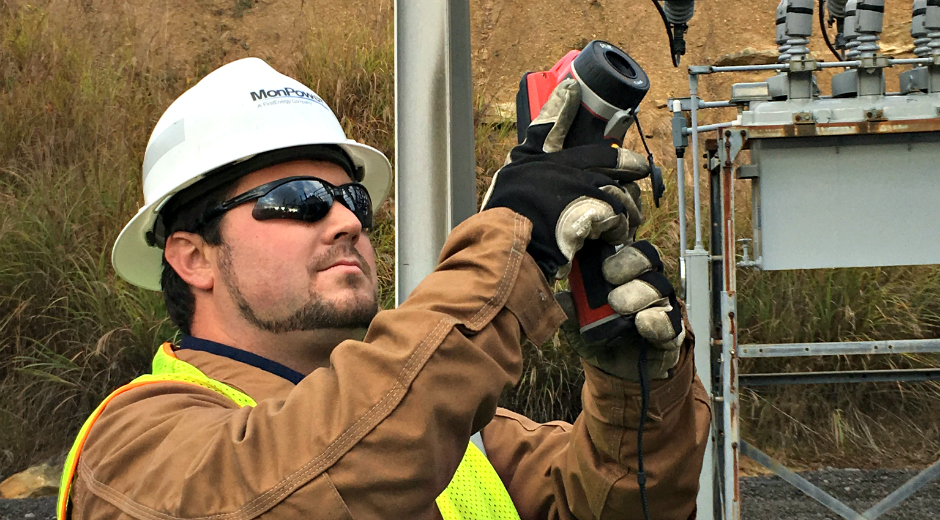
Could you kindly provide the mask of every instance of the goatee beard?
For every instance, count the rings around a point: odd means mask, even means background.
[[[222,243],[220,251],[219,266],[225,284],[233,298],[242,316],[251,324],[262,330],[277,334],[299,331],[311,331],[321,329],[366,329],[378,312],[378,296],[376,291],[369,297],[357,300],[344,308],[339,308],[318,298],[316,294],[302,307],[286,318],[276,319],[260,318],[240,290],[232,264],[231,251],[227,244]],[[342,279],[346,286],[353,288],[363,285],[369,279],[370,267],[359,252],[350,244],[345,242],[332,248],[314,262],[314,265],[327,266],[333,263],[336,258],[354,256],[359,260],[364,276],[349,274]]]

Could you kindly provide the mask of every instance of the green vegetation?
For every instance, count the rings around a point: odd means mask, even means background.
[[[249,12],[254,5],[254,0],[236,0],[233,9],[233,17],[238,18],[243,17],[245,13]]]
[[[0,0],[0,476],[63,452],[89,411],[111,390],[146,369],[155,346],[177,334],[166,318],[160,295],[131,286],[117,278],[110,266],[110,249],[117,234],[142,201],[139,181],[143,150],[158,116],[185,88],[224,62],[224,52],[202,54],[188,65],[176,64],[159,53],[134,50],[134,24],[119,17],[97,22],[93,17],[63,21],[35,3]],[[940,336],[940,274],[931,267],[780,273],[740,272],[742,341],[761,342]],[[937,386],[931,384],[806,387],[748,393],[744,402],[745,435],[778,455],[808,461],[901,454],[901,462],[933,461],[940,451]],[[382,34],[313,33],[284,70],[312,86],[336,111],[348,134],[393,156],[393,55],[390,30]],[[580,408],[581,365],[559,337],[543,346],[528,345],[523,380],[503,403],[538,420],[575,417]],[[475,107],[478,181],[481,192],[513,143],[514,127],[490,120],[491,105],[481,96]],[[930,360],[899,356],[891,359],[841,358],[744,364],[747,371],[791,371],[840,367],[919,366]],[[674,274],[677,233],[675,201],[669,198],[660,209],[649,208],[641,235],[661,246]],[[387,308],[393,303],[393,204],[386,203],[373,236],[380,265],[381,300]],[[234,6],[250,7],[251,3],[238,0]]]
[[[68,28],[57,26],[42,8],[0,3],[0,65],[4,82],[0,90],[0,285],[0,440],[0,475],[37,457],[60,452],[69,435],[102,395],[146,365],[154,344],[173,335],[159,297],[118,280],[109,266],[109,246],[140,200],[138,167],[150,128],[169,94],[181,88],[166,74],[136,62],[118,42],[128,29],[118,26],[104,33],[94,26]]]

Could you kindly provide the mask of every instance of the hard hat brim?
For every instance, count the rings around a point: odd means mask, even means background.
[[[142,207],[122,230],[115,242],[112,252],[112,263],[117,274],[132,284],[148,289],[158,291],[162,290],[161,282],[163,250],[148,243],[146,234],[153,230],[154,224],[161,209],[172,196],[202,179],[200,176],[160,198]],[[344,142],[315,144],[337,144],[348,153],[356,165],[363,167],[365,174],[362,183],[366,188],[373,202],[373,211],[377,211],[387,197],[392,184],[392,170],[388,159],[375,148],[350,140]]]

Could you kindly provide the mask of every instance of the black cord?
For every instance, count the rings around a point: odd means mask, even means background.
[[[844,57],[836,50],[830,39],[826,26],[824,12],[825,4],[825,0],[819,0],[818,18],[820,29],[827,47],[832,53],[836,57],[837,61],[844,61]]]
[[[646,477],[643,459],[643,434],[649,406],[650,392],[650,385],[648,367],[648,353],[649,345],[645,339],[641,339],[639,347],[638,369],[641,394],[641,412],[637,432],[637,453],[638,463],[637,480],[643,512],[645,520],[650,520],[649,508],[646,493]],[[651,173],[654,167],[653,156],[649,148],[638,119],[634,116],[638,132],[648,157]],[[655,179],[650,179],[654,183],[653,190],[657,208],[659,204]]]
[[[637,437],[637,449],[638,465],[637,478],[644,517],[646,520],[650,520],[649,509],[646,494],[646,475],[644,470],[643,455],[643,435],[646,417],[647,417],[650,397],[650,386],[647,357],[649,345],[645,339],[641,339],[638,363],[639,380],[641,392],[641,413],[639,421]]]
[[[661,170],[655,166],[654,157],[649,148],[641,127],[639,119],[634,113],[634,120],[644,148],[647,154],[647,158],[650,170],[650,178],[655,207],[660,208],[660,200],[664,193],[665,187],[662,179]]]
[[[641,138],[641,141],[648,155],[648,156],[652,157],[652,154],[648,146],[640,124],[639,118],[637,116],[634,112],[633,116],[636,127],[639,134]]]
[[[648,162],[651,172],[654,167],[654,158],[649,148],[641,127],[640,122],[636,114],[634,114],[634,120],[643,145],[647,155]],[[656,190],[654,186],[654,196],[656,197],[656,207],[659,207],[658,198],[659,195],[655,195]]]
[[[675,45],[670,23],[667,18],[664,10],[661,4],[655,0],[651,0],[658,11],[661,17],[665,27],[668,39],[671,58],[674,67],[679,67],[678,55],[675,54]]]

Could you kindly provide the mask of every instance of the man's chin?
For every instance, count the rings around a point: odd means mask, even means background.
[[[316,298],[329,303],[338,309],[350,309],[363,305],[374,306],[377,299],[377,290],[370,280],[361,275],[348,275],[331,283],[321,283],[316,286],[312,294]]]
[[[288,315],[275,318],[259,317],[254,308],[241,298],[238,303],[242,315],[250,322],[262,330],[275,333],[285,333],[301,331],[313,331],[325,329],[347,330],[368,328],[378,311],[376,292],[365,288],[352,289],[348,287],[342,290],[335,290],[329,293],[331,297],[326,297],[321,293],[311,292],[308,301]]]
[[[354,288],[348,287],[332,292],[330,297],[321,297],[321,302],[331,310],[330,314],[347,322],[343,327],[360,328],[366,328],[378,312],[377,295],[375,291],[364,286]]]
[[[334,315],[348,317],[349,327],[368,327],[372,320],[378,312],[378,308],[375,298],[370,298],[367,300],[364,299],[353,302],[338,302],[334,309]]]

